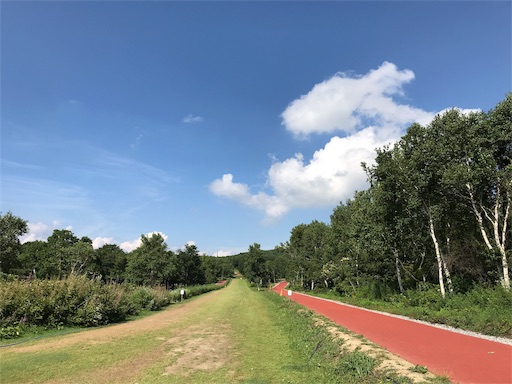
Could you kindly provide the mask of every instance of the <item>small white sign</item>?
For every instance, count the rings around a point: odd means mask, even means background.
[[[185,292],[183,289],[180,291],[181,296],[182,295],[183,296]]]
[[[292,296],[292,290],[288,290],[288,296]]]

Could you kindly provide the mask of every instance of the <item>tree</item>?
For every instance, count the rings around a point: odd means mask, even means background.
[[[257,286],[259,287],[270,280],[269,274],[266,268],[266,259],[264,253],[261,249],[260,244],[254,243],[249,246],[249,250],[243,272],[246,277],[251,281],[259,285]]]
[[[184,250],[178,250],[177,256],[178,283],[188,285],[204,284],[206,280],[205,274],[201,264],[201,259],[197,247],[192,244],[186,244]]]
[[[106,244],[95,251],[95,260],[96,268],[104,281],[114,281],[119,283],[123,281],[127,263],[127,255],[117,244]]]
[[[512,92],[489,113],[475,113],[468,115],[453,112],[458,119],[458,124],[444,127],[444,145],[450,154],[451,160],[444,169],[443,181],[461,197],[463,202],[473,214],[478,230],[491,258],[497,255],[501,265],[501,281],[506,290],[510,290],[509,261],[511,244],[512,196]]]
[[[169,272],[171,260],[170,255],[167,251],[167,245],[163,237],[159,233],[155,233],[150,236],[145,235],[141,235],[141,245],[128,255],[127,272],[127,277],[132,282],[141,285],[148,285],[153,286],[164,282]]]
[[[19,237],[28,232],[27,221],[15,216],[10,211],[3,215],[0,214],[0,272],[9,273],[17,266],[18,262],[17,258],[19,254],[21,245]]]
[[[326,252],[330,229],[327,224],[315,220],[308,224],[300,224],[292,229],[290,239],[284,248],[290,259],[290,265],[294,270],[295,274],[294,281],[302,287],[308,286],[310,290],[314,289],[316,283],[322,281],[321,272],[323,264],[328,261]]]
[[[30,275],[35,278],[47,278],[58,275],[57,265],[54,261],[51,255],[49,246],[47,242],[37,240],[39,241],[27,242],[22,245],[19,257],[20,267],[18,271],[20,275]]]
[[[68,230],[61,230],[55,229],[52,234],[47,239],[49,250],[50,261],[54,264],[54,269],[57,277],[62,277],[71,274],[81,274],[87,272],[94,262],[94,250],[92,246],[92,241],[86,237],[80,239],[74,235],[72,231]]]

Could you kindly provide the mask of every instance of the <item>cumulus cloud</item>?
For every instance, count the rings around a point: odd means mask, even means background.
[[[27,224],[28,228],[28,233],[20,237],[20,242],[22,243],[36,241],[45,241],[51,235],[52,229],[47,225],[41,222],[34,223],[30,222]]]
[[[272,191],[272,195],[262,192],[251,194],[248,186],[244,184],[233,182],[233,175],[227,174],[211,183],[210,188],[214,194],[235,200],[250,207],[262,210],[265,214],[267,220],[275,220],[286,214],[291,208],[307,208],[334,205],[351,196],[355,190],[360,190],[366,188],[366,175],[361,166],[362,161],[371,165],[375,156],[374,149],[390,143],[395,140],[394,129],[387,130],[387,135],[373,127],[368,127],[348,137],[332,137],[325,147],[315,152],[311,160],[305,162],[302,154],[296,154],[294,157],[281,162],[275,162],[270,168],[267,175],[267,185]]]
[[[362,162],[372,164],[375,157],[375,149],[394,142],[402,135],[405,128],[414,122],[428,124],[436,114],[407,105],[399,103],[396,99],[403,96],[402,86],[414,80],[414,73],[410,70],[399,70],[393,63],[385,62],[380,67],[362,76],[339,73],[329,79],[314,86],[310,92],[291,102],[281,116],[284,127],[297,138],[304,138],[311,134],[334,133],[339,132],[339,136],[333,136],[324,147],[316,151],[308,161],[299,153],[283,161],[274,160],[267,174],[266,191],[252,191],[247,184],[235,182],[232,174],[225,174],[219,179],[214,180],[210,185],[210,192],[264,212],[266,220],[274,220],[280,218],[293,208],[303,208],[332,206],[353,196],[354,191],[366,188],[366,176],[361,166]]]
[[[268,218],[272,218],[282,216],[288,211],[288,207],[282,204],[278,196],[271,196],[263,192],[252,195],[247,184],[237,183],[233,182],[233,174],[224,174],[221,179],[215,179],[210,185],[210,191],[216,195],[232,199],[238,201],[243,204],[253,208],[263,210]]]
[[[61,225],[60,221],[54,219],[51,226],[42,222],[27,222],[28,229],[28,233],[20,237],[20,242],[22,243],[36,241],[46,241],[48,237],[52,234],[53,230],[59,228]],[[64,228],[66,230],[72,231],[73,227],[69,225]]]
[[[100,248],[104,245],[109,244],[114,244],[114,239],[110,237],[96,237],[92,242],[93,248],[96,249]]]
[[[118,246],[126,252],[130,252],[138,248],[142,243],[141,237],[138,237],[140,238],[130,241],[125,241]],[[150,232],[145,234],[148,238],[155,234],[160,234],[163,238],[165,242],[168,238],[169,237],[162,232]]]
[[[190,114],[186,116],[182,119],[182,122],[187,123],[199,123],[203,121],[203,119],[201,116],[197,116]]]
[[[410,70],[400,70],[392,63],[384,62],[380,67],[363,76],[351,76],[345,73],[338,73],[329,79],[314,86],[310,92],[291,102],[282,114],[282,123],[288,131],[299,137],[303,137],[315,133],[330,133],[340,131],[350,135],[360,128],[369,121],[374,124],[385,124],[394,123],[403,124],[415,121],[421,122],[427,121],[432,118],[432,114],[407,105],[398,104],[392,97],[403,95],[402,86],[414,80],[414,73]]]

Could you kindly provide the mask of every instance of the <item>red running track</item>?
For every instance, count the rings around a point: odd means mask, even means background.
[[[382,314],[328,300],[294,292],[289,296],[288,291],[283,288],[289,283],[283,282],[272,288],[275,292],[286,296],[300,304],[305,306],[350,330],[361,335],[397,355],[414,364],[428,367],[429,371],[439,375],[447,375],[452,381],[461,383],[512,384],[512,346],[505,344],[462,334],[408,320]]]

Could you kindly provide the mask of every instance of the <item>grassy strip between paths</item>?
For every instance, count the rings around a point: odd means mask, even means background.
[[[249,287],[247,280],[234,280],[227,288],[200,296],[137,321],[29,343],[0,350],[1,383],[262,383],[411,383],[410,379],[398,376],[391,372],[380,373],[376,371],[377,360],[359,351],[342,353],[341,341],[334,339],[316,315],[293,302],[268,291],[258,291]],[[437,383],[447,382],[442,379],[434,379]]]

